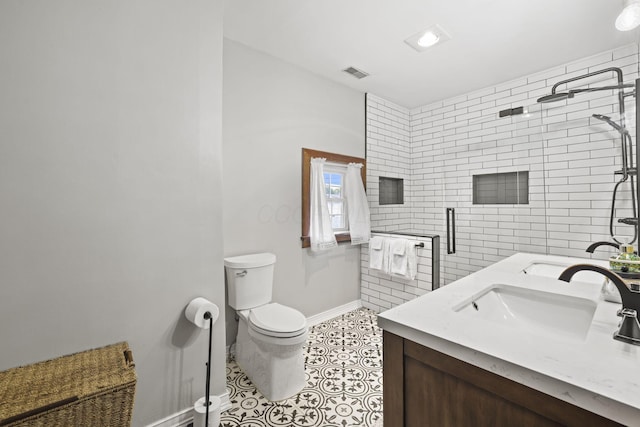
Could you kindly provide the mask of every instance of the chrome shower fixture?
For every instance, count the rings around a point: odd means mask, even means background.
[[[615,242],[620,243],[614,236],[613,222],[615,215],[615,209],[618,190],[621,184],[629,179],[632,199],[633,216],[637,219],[636,202],[636,195],[634,179],[633,177],[637,175],[637,169],[633,164],[633,141],[631,136],[627,129],[614,121],[610,117],[600,114],[593,114],[592,117],[605,122],[620,133],[622,141],[622,169],[614,173],[622,175],[620,179],[615,185],[613,191],[609,227],[610,235]],[[634,235],[631,243],[636,241],[638,233],[637,222],[630,221],[630,218],[622,218],[617,221],[621,223],[634,226]],[[589,253],[590,246],[587,250]]]
[[[539,103],[546,103],[559,101],[572,98],[574,97],[574,92],[566,92],[564,93],[553,93],[549,95],[546,95],[537,99],[538,104]]]
[[[556,84],[552,89],[552,93],[541,97],[537,99],[537,103],[546,103],[564,100],[573,98],[575,94],[608,90],[619,90],[627,88],[635,88],[635,84],[626,83],[626,84],[622,83],[615,85],[597,87],[581,89],[574,89],[567,92],[555,92],[557,86],[561,84],[575,80],[576,79],[570,79]],[[622,93],[622,97],[635,96],[635,91]],[[592,73],[588,75],[580,76],[580,78],[588,77],[600,73]]]
[[[631,135],[627,129],[614,121],[608,116],[600,114],[593,114],[592,117],[605,122],[621,134],[622,142],[622,170],[617,174],[621,174],[623,178],[625,182],[630,174],[636,174],[637,170],[633,167],[633,141]]]
[[[632,198],[632,218],[618,218],[618,223],[634,226],[634,235],[631,244],[638,239],[638,228],[636,192],[634,178],[638,173],[638,168],[634,167],[633,154],[633,140],[625,125],[625,98],[629,96],[636,96],[635,84],[624,84],[622,69],[615,67],[610,67],[557,82],[552,88],[551,94],[543,96],[537,99],[537,103],[547,103],[569,99],[580,93],[610,90],[617,90],[620,119],[620,123],[616,123],[608,116],[600,114],[592,114],[594,118],[603,121],[616,130],[620,135],[622,155],[622,169],[614,173],[621,176],[613,190],[609,227],[610,235],[614,242],[621,244],[614,235],[614,222],[616,207],[617,193],[621,184],[628,181],[630,186]],[[573,89],[562,92],[555,92],[559,86],[605,73],[614,73],[617,79],[617,84],[602,86]],[[628,88],[635,88],[631,91],[624,92]]]
[[[578,76],[558,82],[552,87],[551,94],[543,96],[537,99],[537,103],[545,103],[563,100],[573,98],[575,94],[589,92],[609,90],[619,90],[619,100],[622,106],[620,113],[624,114],[624,105],[623,101],[626,96],[635,96],[635,91],[625,93],[622,89],[629,88],[635,88],[635,84],[625,83],[624,84],[622,70],[616,66]],[[579,80],[610,72],[615,73],[617,78],[617,84],[597,87],[574,89],[569,90],[566,92],[561,92],[557,93],[556,90],[559,86]]]
[[[629,133],[627,129],[621,126],[615,122],[608,116],[600,114],[593,114],[592,117],[605,122],[622,134],[629,135]]]

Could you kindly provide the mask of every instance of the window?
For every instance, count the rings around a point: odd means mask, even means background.
[[[330,216],[333,229],[336,234],[343,232],[348,232],[348,220],[346,206],[346,199],[344,199],[344,180],[346,173],[346,165],[325,164],[324,172],[325,192]]]
[[[346,172],[346,168],[349,163],[362,163],[361,177],[366,189],[366,159],[303,148],[302,154],[302,248],[310,246],[309,232],[310,216],[310,164],[311,158],[326,158],[324,173],[326,195],[333,226],[337,242],[350,242],[351,238],[348,229],[348,221],[346,205],[346,199],[344,199],[344,179]]]

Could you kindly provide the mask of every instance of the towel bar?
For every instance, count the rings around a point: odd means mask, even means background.
[[[427,234],[409,232],[395,231],[383,231],[371,230],[371,234],[378,234],[395,235],[413,237],[431,239],[431,256],[432,290],[435,290],[440,287],[440,236]],[[424,248],[425,246],[424,242],[420,242],[415,244],[416,247]]]

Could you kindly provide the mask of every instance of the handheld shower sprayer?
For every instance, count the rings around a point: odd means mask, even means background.
[[[609,224],[609,230],[612,238],[615,242],[620,243],[614,236],[614,231],[613,222],[615,215],[615,209],[618,189],[623,182],[630,181],[630,185],[632,201],[632,209],[634,218],[637,218],[636,203],[636,196],[635,185],[633,175],[637,175],[637,169],[633,167],[633,157],[632,152],[633,148],[632,137],[626,128],[612,120],[610,117],[600,114],[593,114],[592,117],[605,122],[620,133],[622,145],[622,170],[615,173],[621,173],[622,177],[615,185],[613,190],[610,219]],[[637,222],[634,226],[634,235],[632,243],[637,239],[638,231]],[[626,223],[624,218],[617,221],[619,222]]]
[[[605,122],[615,129],[620,133],[624,135],[629,135],[629,134],[628,130],[615,122],[608,116],[600,114],[593,114],[592,117]]]
[[[605,122],[620,133],[622,145],[622,169],[623,181],[625,181],[630,173],[635,173],[633,166],[632,143],[633,143],[631,135],[627,129],[614,121],[608,116],[600,114],[593,114],[592,117]]]

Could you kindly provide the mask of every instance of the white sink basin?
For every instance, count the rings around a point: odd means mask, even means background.
[[[542,277],[557,279],[564,270],[572,264],[548,262],[550,261],[533,261],[529,266],[523,269],[521,273],[524,274]],[[573,275],[572,282],[581,282],[592,283],[600,285],[604,285],[606,282],[606,278],[601,274],[590,271],[581,271]]]
[[[521,332],[529,332],[562,338],[581,340],[585,339],[589,330],[597,306],[596,302],[588,299],[523,288],[502,284],[496,284],[487,288],[478,294],[453,307],[454,311],[480,321],[497,322]]]

